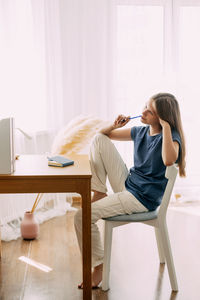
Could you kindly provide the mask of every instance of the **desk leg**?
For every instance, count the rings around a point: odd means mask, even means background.
[[[1,258],[1,226],[0,228],[0,260]]]
[[[0,260],[2,255],[1,242],[1,223],[0,225]]]
[[[90,180],[87,180],[87,184],[84,185],[84,191],[81,195],[82,197],[82,239],[83,237],[82,243],[83,265],[83,299],[86,300],[90,300],[92,299],[91,288],[91,187]]]

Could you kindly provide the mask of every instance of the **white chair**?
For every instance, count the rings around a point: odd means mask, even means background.
[[[127,224],[131,222],[140,222],[154,227],[159,255],[160,263],[165,263],[165,259],[166,260],[172,291],[178,291],[178,287],[175,270],[170,243],[167,227],[166,220],[166,214],[171,195],[175,181],[178,171],[178,169],[175,164],[166,168],[165,177],[169,179],[164,193],[160,207],[157,210],[149,212],[128,214],[106,218],[104,218],[105,222],[104,248],[103,276],[102,285],[102,290],[107,291],[109,288],[109,284],[110,262],[111,254],[112,236],[113,228],[119,226]]]

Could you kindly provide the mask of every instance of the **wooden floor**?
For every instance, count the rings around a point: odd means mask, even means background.
[[[115,229],[113,240],[113,246],[110,285],[110,291],[104,292],[100,289],[92,292],[94,300],[133,300],[200,300],[200,216],[185,213],[169,209],[168,214],[168,225],[174,257],[179,287],[179,293],[172,293],[166,266],[159,264],[158,257],[153,228],[140,224],[133,224],[120,227]],[[76,300],[82,299],[82,291],[77,289],[77,285],[81,280],[81,260],[73,226],[73,218],[74,212],[69,212],[64,216],[55,218],[46,222],[40,226],[40,236],[38,240],[30,241],[25,241],[21,239],[10,242],[3,242],[2,256],[0,272],[0,299],[3,300]],[[47,273],[29,265],[19,260],[19,256],[26,256],[53,269],[53,270]]]

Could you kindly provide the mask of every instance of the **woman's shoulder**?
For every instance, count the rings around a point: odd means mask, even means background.
[[[137,136],[141,136],[147,133],[149,128],[149,126],[135,126],[131,128],[131,135],[133,139]]]
[[[143,132],[148,131],[149,126],[135,126],[130,129],[132,129],[136,130],[138,132]]]

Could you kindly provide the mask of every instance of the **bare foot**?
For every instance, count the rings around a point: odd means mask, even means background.
[[[99,264],[101,265],[96,266],[93,271],[92,276],[92,286],[98,286],[102,280],[103,266],[103,264]]]
[[[107,196],[107,194],[105,193],[100,192],[96,191],[95,190],[91,201],[92,202],[94,202],[103,198]]]
[[[93,271],[92,276],[92,289],[97,289],[102,280],[103,264],[99,264],[101,265],[96,266]],[[83,284],[82,282],[79,286],[78,284],[78,288],[80,289],[83,289]]]

